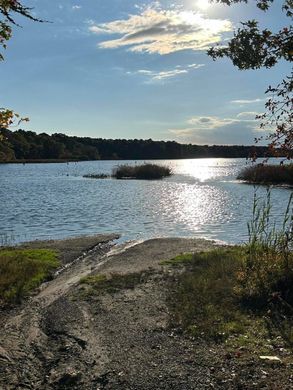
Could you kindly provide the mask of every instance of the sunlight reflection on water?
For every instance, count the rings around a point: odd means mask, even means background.
[[[59,238],[88,234],[116,232],[121,234],[123,240],[134,239],[143,239],[159,236],[181,236],[204,237],[234,243],[243,242],[247,237],[247,222],[251,214],[254,187],[237,182],[236,177],[239,170],[245,166],[246,161],[242,159],[198,159],[196,160],[164,160],[157,163],[171,166],[174,173],[170,178],[157,181],[142,181],[138,180],[120,181],[110,179],[102,180],[84,179],[82,175],[93,173],[110,173],[118,161],[102,161],[62,164],[0,165],[1,195],[0,215],[1,221],[0,234],[12,235],[17,242],[34,239]],[[274,217],[278,219],[283,212],[291,190],[283,188],[274,188],[272,192]],[[259,194],[265,195],[265,187],[258,189]]]

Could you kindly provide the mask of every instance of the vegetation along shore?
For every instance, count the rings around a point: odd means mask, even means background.
[[[253,184],[282,184],[293,185],[293,165],[291,162],[290,164],[276,165],[262,164],[258,164],[253,166],[247,167],[242,171],[240,173],[237,178]]]
[[[172,175],[172,171],[170,167],[154,164],[147,163],[149,164],[144,163],[144,164],[132,166],[125,164],[119,165],[112,170],[112,175],[102,174],[88,174],[83,176],[84,178],[97,179],[105,179],[109,178],[122,179],[131,179],[150,180],[161,179]]]
[[[0,144],[0,162],[59,162],[74,161],[97,160],[130,160],[163,159],[206,158],[210,157],[219,158],[247,158],[251,156],[265,157],[274,156],[267,147],[256,146],[226,145],[215,145],[211,146],[207,145],[181,144],[174,141],[159,141],[136,139],[131,140],[121,139],[109,139],[82,137],[76,137],[58,133],[51,135],[45,133],[37,134],[35,132],[22,130],[12,131],[2,128],[0,131],[0,137],[2,140]]]

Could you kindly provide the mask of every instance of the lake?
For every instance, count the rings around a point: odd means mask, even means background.
[[[16,243],[38,239],[62,238],[101,233],[120,233],[122,241],[174,236],[197,237],[220,240],[230,243],[240,243],[247,240],[247,223],[251,217],[254,191],[254,186],[237,182],[236,177],[247,161],[243,159],[191,159],[187,160],[161,160],[154,163],[171,166],[174,175],[166,179],[154,181],[99,179],[86,179],[82,176],[86,174],[103,173],[110,174],[113,167],[123,163],[137,164],[133,161],[100,161],[57,164],[0,164],[1,201],[0,210],[0,234],[2,241],[7,239]],[[293,189],[275,187],[272,191],[273,215],[279,222]],[[265,197],[266,191],[265,187],[258,187],[257,192],[258,196]]]

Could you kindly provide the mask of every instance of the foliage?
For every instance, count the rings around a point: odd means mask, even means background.
[[[154,164],[144,164],[135,166],[124,165],[120,165],[113,169],[112,176],[118,179],[134,179],[132,178],[139,179],[160,179],[164,177],[170,176],[172,173],[171,168]]]
[[[239,174],[237,178],[240,180],[244,180],[250,183],[263,184],[284,184],[293,185],[293,164],[277,165],[272,165],[259,164],[250,166],[243,169]]]
[[[29,120],[29,118],[21,118],[19,114],[16,113],[12,110],[1,108],[0,109],[0,127],[7,128],[13,125],[18,125],[22,122],[28,122]],[[0,140],[3,140],[3,135],[1,136],[0,134]]]
[[[239,278],[242,294],[246,300],[253,300],[263,307],[272,299],[280,302],[285,300],[286,304],[293,305],[293,192],[289,198],[287,207],[284,216],[281,228],[277,229],[275,222],[271,222],[271,193],[268,188],[266,200],[262,202],[255,192],[252,221],[248,224],[249,241],[248,246],[248,254],[246,261]]]
[[[31,12],[32,8],[27,7],[17,0],[0,0],[0,17],[3,17],[0,21],[0,45],[6,50],[8,40],[12,37],[12,25],[18,25],[15,21],[14,15],[20,15],[34,21],[42,22],[43,21],[33,16]],[[0,53],[0,60],[4,60],[3,54]]]
[[[35,132],[19,130],[13,132],[6,129],[0,129],[0,135],[5,140],[0,145],[0,161],[27,160],[48,160],[52,159],[69,160],[96,160],[100,159],[109,160],[131,160],[164,159],[199,158],[213,157],[234,158],[242,157],[247,158],[256,148],[258,155],[268,157],[268,149],[265,147],[261,147],[216,145],[211,146],[205,145],[180,144],[174,141],[154,141],[150,139],[146,140],[107,139],[69,136],[59,133],[49,135],[45,133],[37,134]]]
[[[229,42],[227,46],[220,46],[209,49],[208,54],[214,59],[225,57],[230,58],[235,66],[241,70],[250,69],[257,69],[263,67],[270,68],[277,64],[280,60],[291,62],[293,58],[293,49],[292,45],[293,37],[293,27],[289,23],[280,30],[275,33],[268,28],[261,30],[259,24],[256,20],[251,20],[242,23],[242,27],[238,29],[234,32],[234,36]],[[264,114],[257,117],[262,120],[261,127],[272,131],[267,138],[271,150],[276,151],[276,149],[281,148],[288,158],[292,158],[293,148],[293,131],[292,127],[293,121],[293,72],[283,78],[276,87],[269,86],[266,93],[271,94],[265,105],[267,110]],[[289,19],[292,19],[293,13],[293,0],[278,0],[282,5],[282,10]],[[264,11],[268,11],[274,0],[257,0],[256,4],[258,8]],[[213,0],[213,1],[229,5],[242,2],[247,3],[249,0]],[[263,138],[261,137],[255,140],[258,142]]]
[[[56,252],[49,250],[42,250],[44,249],[34,250],[8,249],[2,249],[0,252],[0,302],[8,303],[11,302],[18,302],[30,291],[39,285],[51,275],[52,271],[58,267],[59,263]]]
[[[20,15],[34,21],[42,22],[43,21],[35,17],[31,13],[32,9],[22,4],[17,0],[0,0],[0,47],[6,49],[8,42],[12,35],[12,25],[17,25],[14,18],[14,15]],[[20,116],[12,110],[8,109],[0,108],[0,127],[6,128],[14,124],[18,124],[23,121],[28,121],[28,118],[20,118]],[[4,55],[0,52],[0,61],[4,60]],[[2,141],[1,137],[0,141]]]

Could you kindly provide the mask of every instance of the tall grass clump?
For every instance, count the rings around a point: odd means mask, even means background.
[[[253,166],[247,167],[241,171],[237,178],[240,180],[246,181],[250,183],[261,184],[284,184],[293,185],[293,164],[275,165],[258,164]]]
[[[112,170],[112,177],[119,179],[145,179],[143,180],[159,179],[173,175],[170,167],[153,164],[143,164],[135,166],[124,165],[120,165]]]
[[[271,196],[271,192],[268,188],[266,198],[263,202],[255,192],[253,206],[253,215],[251,220],[248,224],[249,241],[247,247],[248,251],[240,279],[243,294],[248,300],[253,299],[261,305],[265,305],[272,299],[281,300],[291,305],[293,304],[293,200],[293,192],[289,198],[281,226],[277,229],[275,221],[272,221],[271,210],[272,212]]]
[[[51,250],[37,249],[39,250],[19,249],[4,249],[0,251],[0,303],[4,304],[11,303],[19,303],[21,300],[28,292],[37,287],[44,281],[50,278],[53,272],[59,265],[56,252]]]

